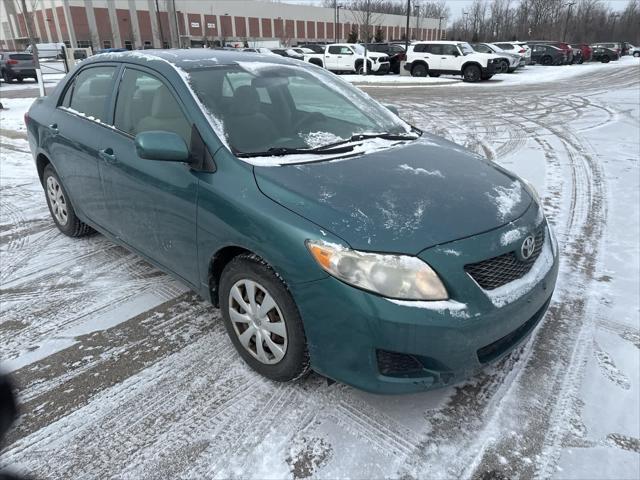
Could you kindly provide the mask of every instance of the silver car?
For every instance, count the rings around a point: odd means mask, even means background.
[[[32,78],[36,80],[36,74],[34,61],[32,54],[21,52],[0,52],[0,66],[2,78],[6,83],[10,83],[16,80],[21,83],[26,78]]]
[[[501,73],[512,73],[520,66],[524,66],[524,62],[519,54],[506,51],[494,44],[488,43],[473,43],[471,45],[474,50],[479,53],[495,54],[501,57],[501,61],[500,65]]]

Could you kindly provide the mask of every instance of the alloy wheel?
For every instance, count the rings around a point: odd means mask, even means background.
[[[56,178],[50,175],[47,179],[47,194],[54,216],[60,225],[66,225],[68,220],[68,216],[67,203],[64,194],[60,185]]]
[[[242,346],[255,358],[263,364],[275,364],[281,361],[287,352],[287,331],[285,321],[280,309],[271,294],[260,283],[247,279],[242,279],[235,283],[230,290],[229,299],[229,316],[235,332]]]

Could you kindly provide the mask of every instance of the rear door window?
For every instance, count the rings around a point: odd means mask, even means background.
[[[106,107],[113,88],[114,78],[117,66],[88,67],[82,71],[76,76],[67,90],[63,99],[62,105],[67,107],[91,119],[96,119],[102,121],[106,121]]]

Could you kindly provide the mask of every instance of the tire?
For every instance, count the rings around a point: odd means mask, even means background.
[[[80,237],[93,232],[93,229],[83,222],[79,220],[60,179],[51,164],[47,164],[43,173],[43,185],[48,206],[51,216],[59,230],[64,234],[70,237]]]
[[[463,81],[468,82],[477,82],[481,80],[481,69],[476,65],[468,65],[463,72]]]
[[[427,66],[423,64],[417,64],[412,66],[411,71],[411,75],[414,77],[425,77],[429,74],[429,70]]]
[[[584,62],[584,58],[581,57],[578,61],[577,63],[579,64],[583,64]]]
[[[603,58],[602,56],[601,62],[604,63],[609,63],[611,59],[610,58],[609,56],[604,56]]]
[[[364,73],[364,67],[363,69],[364,62],[359,62],[359,63],[355,65],[355,70],[357,75],[363,75]],[[367,61],[367,74],[371,74],[376,72],[372,72],[372,66],[371,62]]]
[[[5,82],[7,83],[11,83],[13,82],[13,78],[8,75],[6,71],[3,71],[2,73],[2,77]]]
[[[544,65],[551,65],[553,62],[551,57],[549,56],[544,56],[541,60],[541,64]]]
[[[503,60],[501,63],[501,72],[498,73],[507,73],[509,70],[509,64],[507,61]]]
[[[270,266],[256,255],[244,254],[236,257],[227,264],[221,275],[219,292],[220,306],[226,329],[238,353],[253,370],[274,381],[283,382],[294,381],[306,375],[310,370],[308,350],[302,321],[296,305],[285,284]],[[268,295],[275,303],[263,317],[247,315],[252,310],[248,295],[252,287],[254,291],[254,304],[257,309],[263,305]],[[236,299],[240,295],[246,309]],[[239,337],[247,333],[245,344]],[[232,321],[232,314],[238,321]]]
[[[17,77],[18,84],[19,83],[23,83],[24,79],[23,77]]]
[[[633,56],[637,58],[638,57],[640,57],[640,52],[635,52],[634,51]]]
[[[428,75],[430,77],[436,78],[441,76],[440,75],[439,73],[433,73],[429,72]]]

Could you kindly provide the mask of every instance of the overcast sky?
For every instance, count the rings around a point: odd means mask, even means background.
[[[452,16],[451,20],[454,20],[462,16],[462,12],[468,9],[473,2],[473,0],[448,0],[446,2],[450,9]],[[603,0],[603,3],[610,5],[615,10],[623,10],[628,2],[628,0]],[[312,4],[321,4],[323,0],[275,0],[277,1],[281,1],[285,3]],[[406,0],[397,0],[399,1],[406,2]]]

